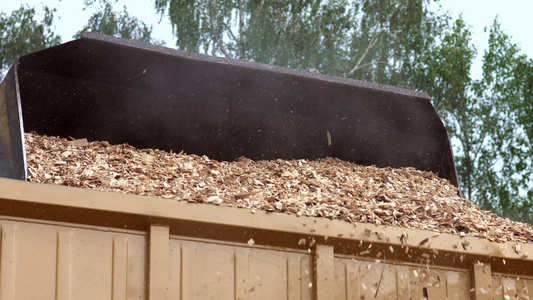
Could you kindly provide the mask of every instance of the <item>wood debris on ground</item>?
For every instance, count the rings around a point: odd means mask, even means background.
[[[533,242],[533,226],[504,219],[490,212],[481,210],[469,201],[458,196],[457,189],[447,181],[430,172],[419,171],[412,168],[379,168],[372,166],[363,166],[333,158],[327,158],[311,161],[303,159],[291,160],[255,161],[245,158],[232,162],[216,161],[204,156],[168,152],[152,149],[139,150],[127,144],[111,145],[107,142],[88,142],[84,140],[70,140],[25,133],[29,181],[165,198],[198,203],[205,203],[267,211],[368,223],[483,237],[496,242],[512,241]]]

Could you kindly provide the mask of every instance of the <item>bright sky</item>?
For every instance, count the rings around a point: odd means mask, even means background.
[[[470,25],[473,32],[472,41],[478,50],[478,56],[473,66],[472,77],[478,79],[481,75],[481,69],[483,52],[487,45],[488,33],[484,33],[484,28],[490,26],[497,14],[504,30],[513,37],[513,41],[520,45],[523,53],[533,59],[533,40],[531,32],[533,21],[531,14],[533,10],[533,0],[440,0],[443,9],[451,12],[455,19],[462,13],[465,21]],[[13,10],[19,8],[21,4],[26,3],[32,6],[41,7],[43,3],[50,7],[57,7],[56,18],[56,32],[62,37],[64,42],[71,40],[73,35],[83,27],[94,10],[83,11],[83,0],[18,0],[13,1],[3,1],[0,10],[8,14]],[[115,6],[115,10],[121,10],[125,4],[130,15],[138,18],[146,23],[153,25],[153,37],[165,41],[168,47],[174,47],[175,41],[167,17],[163,17],[160,23],[153,7],[153,1],[132,1],[120,0]],[[430,7],[437,9],[436,5]]]

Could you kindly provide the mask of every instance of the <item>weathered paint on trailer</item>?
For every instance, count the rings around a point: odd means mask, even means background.
[[[478,238],[394,227],[273,213],[147,197],[27,182],[0,178],[0,224],[1,228],[0,299],[424,299],[516,299],[527,299],[533,296],[533,259],[526,254],[533,253],[533,245],[513,242],[497,243]]]

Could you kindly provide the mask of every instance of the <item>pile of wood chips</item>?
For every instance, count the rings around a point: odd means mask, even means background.
[[[504,219],[490,212],[483,211],[469,201],[457,196],[457,189],[447,181],[430,172],[419,171],[412,168],[392,169],[358,165],[337,159],[328,158],[311,161],[302,159],[294,160],[254,161],[244,158],[234,162],[214,161],[205,156],[191,155],[148,149],[139,150],[129,145],[111,145],[107,142],[89,142],[85,139],[74,141],[25,133],[29,181],[47,183],[173,199],[184,201],[236,207],[285,213],[306,216],[322,217],[353,222],[362,222],[482,237],[498,242],[511,241],[533,242],[533,226]]]

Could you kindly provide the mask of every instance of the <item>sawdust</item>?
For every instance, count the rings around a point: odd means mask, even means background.
[[[179,200],[184,201],[236,207],[292,214],[343,220],[350,222],[362,222],[439,232],[483,237],[496,242],[512,241],[533,242],[533,226],[501,218],[493,213],[481,210],[470,202],[457,196],[457,189],[447,181],[430,172],[419,171],[412,168],[393,169],[359,165],[333,158],[327,158],[311,161],[302,159],[296,160],[255,161],[245,158],[232,162],[216,161],[204,156],[168,152],[152,149],[139,150],[127,144],[111,145],[107,142],[88,142],[84,139],[75,141],[25,133],[29,181],[47,183]]]

